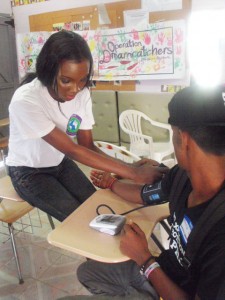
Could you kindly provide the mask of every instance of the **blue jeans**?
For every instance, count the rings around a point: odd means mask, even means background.
[[[20,167],[9,166],[9,176],[10,176],[15,189],[22,199],[26,201],[33,206],[38,208],[52,216],[61,222],[69,215],[97,190],[94,187],[85,175],[79,168],[74,161],[65,157],[61,163],[57,167],[39,168],[35,168],[19,166]]]

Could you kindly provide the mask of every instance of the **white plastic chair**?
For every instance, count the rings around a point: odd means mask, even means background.
[[[161,162],[165,159],[171,155],[174,155],[174,150],[172,140],[172,130],[170,125],[152,120],[152,119],[143,113],[137,110],[125,110],[120,114],[119,121],[120,126],[123,131],[129,135],[130,139],[130,152],[134,153],[140,157],[145,157],[153,159],[157,161]],[[142,123],[144,120],[148,122],[152,125],[168,131],[169,137],[168,142],[154,142],[152,137],[147,135],[143,134],[142,129]],[[169,159],[172,161],[166,160],[171,167],[175,163],[174,159]]]
[[[136,155],[125,149],[125,147],[121,147],[107,142],[99,141],[95,141],[94,144],[102,151],[108,155],[112,157],[114,157],[128,163],[132,163],[137,161],[140,160],[140,157]]]

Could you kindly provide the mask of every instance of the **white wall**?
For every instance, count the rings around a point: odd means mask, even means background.
[[[0,0],[0,13],[12,15],[12,11],[11,7],[10,0]]]
[[[217,9],[224,9],[225,7],[225,1],[223,0],[192,0],[192,9],[193,11],[200,10]]]
[[[121,1],[123,0],[67,0],[48,0],[50,1],[36,3],[25,5],[17,6],[13,8],[13,12],[15,20],[15,25],[16,33],[20,33],[29,32],[29,16],[31,15],[38,14],[55,11],[68,9],[72,8],[81,7],[100,4],[103,3],[109,3]],[[9,0],[3,0],[6,1],[11,1]]]

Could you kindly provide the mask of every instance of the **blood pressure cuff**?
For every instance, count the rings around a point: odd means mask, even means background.
[[[141,191],[141,197],[145,205],[156,205],[168,202],[168,198],[166,196],[163,192],[161,186],[161,181],[160,181],[153,184],[148,184],[144,185]]]

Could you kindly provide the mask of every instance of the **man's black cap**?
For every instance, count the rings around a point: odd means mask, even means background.
[[[193,86],[185,88],[180,91],[174,95],[170,102],[168,106],[169,112],[169,124],[176,126],[180,128],[198,127],[205,126],[225,126],[225,86],[220,85],[214,88],[204,88],[197,86]]]

